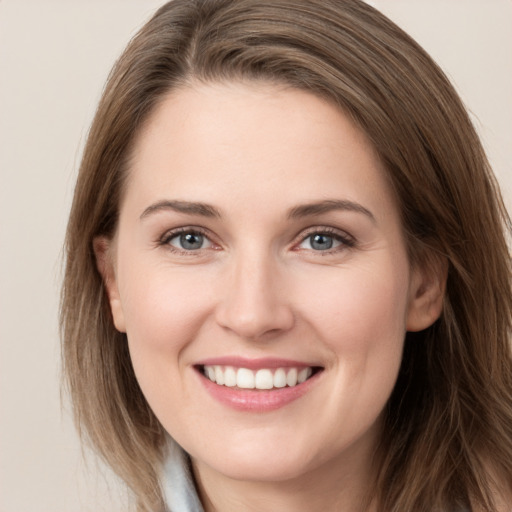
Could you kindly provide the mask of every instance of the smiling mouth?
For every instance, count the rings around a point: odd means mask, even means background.
[[[198,371],[210,381],[218,385],[235,389],[248,390],[273,390],[296,387],[305,382],[324,369],[320,367],[295,367],[263,368],[256,370],[252,370],[247,368],[219,365],[201,365],[197,367]]]

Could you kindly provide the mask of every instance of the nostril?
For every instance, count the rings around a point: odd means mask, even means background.
[[[220,326],[246,340],[257,341],[273,338],[293,327],[295,319],[291,308],[274,293],[269,291],[270,285],[262,289],[262,284],[250,286],[246,282],[233,287],[233,292],[218,304],[216,311],[216,321]]]

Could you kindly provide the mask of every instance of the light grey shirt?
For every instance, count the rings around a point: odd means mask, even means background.
[[[163,470],[162,485],[162,489],[168,512],[204,512],[197,493],[194,483],[190,468],[190,461],[188,456],[179,445],[172,441],[169,441],[169,450]]]

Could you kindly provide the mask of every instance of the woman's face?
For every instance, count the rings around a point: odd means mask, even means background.
[[[271,85],[215,84],[184,88],[169,95],[146,123],[135,144],[116,235],[112,241],[95,240],[99,266],[105,278],[116,328],[126,333],[134,369],[144,396],[167,431],[192,456],[196,467],[241,480],[286,480],[312,471],[360,460],[372,451],[379,434],[381,413],[394,385],[400,365],[405,331],[426,328],[438,315],[438,307],[426,305],[424,277],[409,266],[397,206],[381,165],[366,137],[337,109],[309,93]]]

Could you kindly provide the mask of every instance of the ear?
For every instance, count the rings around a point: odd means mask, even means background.
[[[108,297],[114,324],[117,330],[121,332],[126,332],[124,313],[123,311],[114,268],[112,240],[104,236],[100,236],[93,239],[93,248],[95,255],[97,268],[102,278]]]
[[[412,272],[410,286],[409,306],[407,314],[406,325],[407,331],[420,331],[425,329],[432,325],[439,317],[442,311],[448,271],[448,265],[446,259],[441,257],[435,257],[423,262],[413,267]]]

